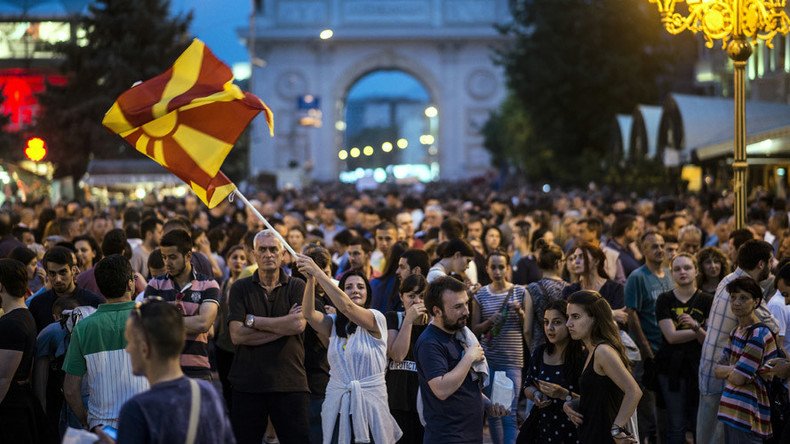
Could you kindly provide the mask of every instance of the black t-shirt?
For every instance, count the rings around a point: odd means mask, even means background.
[[[624,308],[625,305],[624,300],[624,289],[623,285],[617,282],[607,279],[603,286],[600,288],[599,293],[610,305],[613,310]],[[565,298],[576,292],[581,290],[581,285],[577,282],[566,287],[563,291],[562,295]]]
[[[75,298],[79,306],[91,306],[98,309],[98,305],[105,303],[106,299],[102,296],[94,293],[84,288],[76,287],[75,291],[69,296],[57,296],[54,291],[51,289],[34,297],[30,303],[29,309],[35,321],[37,332],[41,331],[48,325],[55,322],[52,312],[53,304],[58,297],[68,297]]]
[[[656,356],[659,372],[665,374],[682,375],[676,371],[683,369],[682,376],[696,376],[701,354],[702,345],[696,340],[675,344],[668,343],[662,334],[662,343]],[[713,300],[713,296],[698,289],[693,296],[685,303],[678,300],[673,291],[669,291],[659,295],[656,304],[656,318],[659,323],[664,319],[671,319],[677,329],[678,320],[681,314],[687,313],[696,321],[703,325],[709,314]]]
[[[419,337],[425,329],[427,325],[412,325],[409,349],[403,361],[398,363],[390,359],[388,363],[388,369],[386,376],[389,406],[391,410],[408,411],[416,411],[417,391],[419,387],[416,364],[414,357],[414,347]],[[385,316],[388,330],[400,331],[404,312],[389,311]]]
[[[29,381],[34,359],[37,333],[34,319],[29,310],[22,308],[11,310],[0,318],[0,349],[5,350],[21,351],[23,354],[22,359],[13,377],[11,384],[14,385],[19,381]]]
[[[317,334],[313,328],[307,325],[304,334],[304,346],[305,354],[304,363],[307,376],[308,387],[311,393],[315,395],[325,395],[326,387],[329,381],[329,364],[327,358],[327,348],[320,340]],[[326,314],[325,305],[333,305],[327,296],[315,294],[315,306],[316,310]]]
[[[248,393],[299,392],[308,392],[303,334],[282,337],[269,343],[257,346],[237,345],[229,377],[235,390]],[[269,293],[261,286],[258,272],[249,277],[237,280],[231,288],[230,293],[228,322],[237,321],[244,323],[247,314],[274,318],[286,316],[294,304],[301,304],[305,286],[305,282],[297,278],[290,278],[281,271],[278,285]]]
[[[513,275],[513,283],[520,285],[525,285],[536,282],[542,278],[542,272],[538,266],[536,258],[532,255],[523,256],[517,263]]]

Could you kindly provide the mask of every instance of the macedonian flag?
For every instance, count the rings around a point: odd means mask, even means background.
[[[273,114],[264,102],[252,94],[243,92],[233,83],[233,76],[229,67],[218,60],[202,41],[195,39],[167,71],[122,93],[106,114],[102,123],[111,130],[122,137],[138,150],[166,168],[190,186],[196,194],[209,208],[213,208],[237,188],[221,171],[220,167],[239,136],[257,114],[264,111],[271,135],[273,132]]]

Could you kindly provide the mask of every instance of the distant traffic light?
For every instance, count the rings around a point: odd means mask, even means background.
[[[46,145],[43,139],[38,137],[34,137],[27,140],[27,143],[24,151],[27,158],[33,161],[37,162],[42,160],[46,156],[47,152]]]

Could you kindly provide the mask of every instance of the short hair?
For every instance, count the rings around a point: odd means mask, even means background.
[[[138,239],[142,237],[140,227],[138,222],[129,222],[124,224],[124,230],[128,240],[130,238],[134,239]]]
[[[24,298],[27,292],[27,283],[28,285],[27,270],[26,265],[17,260],[9,258],[0,259],[0,283],[11,296],[17,298]]]
[[[681,228],[678,233],[678,239],[682,238],[687,235],[692,235],[698,237],[701,241],[702,237],[702,233],[701,229],[694,225],[690,224]]]
[[[162,301],[149,299],[139,305],[138,310],[132,312],[137,314],[132,316],[133,324],[141,330],[149,345],[154,350],[154,354],[161,359],[171,359],[179,357],[184,347],[186,333],[183,316],[175,305]]]
[[[598,237],[600,237],[602,233],[603,227],[603,223],[599,218],[593,217],[590,217],[579,220],[578,224],[586,224],[588,229],[595,232]]]
[[[128,242],[126,234],[124,230],[116,228],[107,232],[102,242],[101,249],[104,255],[121,254],[130,259],[131,257],[131,247]]]
[[[771,244],[765,241],[753,239],[750,239],[743,244],[738,250],[737,255],[737,266],[744,270],[751,270],[755,269],[760,261],[769,261],[773,252],[773,248]]]
[[[440,231],[445,234],[447,239],[455,239],[464,237],[464,226],[462,222],[456,218],[446,218],[441,222],[440,227]]]
[[[193,243],[192,238],[187,231],[180,229],[176,229],[164,234],[160,243],[160,247],[175,247],[180,254],[185,255],[192,251]]]
[[[147,266],[149,270],[149,274],[151,268],[161,269],[165,267],[164,261],[161,252],[162,251],[158,248],[152,251],[149,255],[147,262]]]
[[[400,257],[405,259],[410,269],[414,269],[416,267],[420,267],[420,272],[423,277],[427,277],[428,270],[430,269],[430,262],[428,254],[424,250],[418,249],[407,249]]]
[[[270,237],[276,240],[278,245],[282,250],[283,244],[279,237],[276,235],[274,230],[268,229],[264,229],[257,232],[253,239],[253,248],[255,248],[255,243],[256,245],[260,238]]]
[[[393,230],[397,231],[397,226],[393,223],[389,221],[384,221],[380,223],[375,227],[374,232],[380,230],[384,231]]]
[[[641,236],[639,242],[640,247],[641,247],[649,236],[660,236],[663,240],[667,241],[664,235],[657,231],[652,229],[648,230],[646,230]]]
[[[75,237],[72,241],[76,249],[77,242],[84,241],[88,243],[93,251],[95,255],[94,259],[94,263],[102,259],[103,255],[102,249],[94,237],[89,235],[80,235],[82,236]]]
[[[333,242],[346,246],[350,245],[351,240],[356,236],[351,231],[347,229],[343,229],[336,234],[333,238]]]
[[[69,231],[72,225],[77,222],[77,220],[73,218],[69,217],[64,217],[59,220],[59,225],[60,233],[63,234],[67,234]]]
[[[441,257],[442,259],[451,257],[458,253],[465,257],[474,257],[474,250],[465,240],[461,239],[451,239],[441,245]]]
[[[73,252],[67,248],[60,246],[56,246],[49,249],[45,254],[42,260],[43,267],[46,270],[48,262],[60,265],[66,265],[70,267],[74,266],[74,259]]]
[[[438,307],[442,312],[444,311],[443,300],[442,298],[445,291],[458,292],[466,291],[464,284],[456,279],[448,276],[441,276],[428,285],[428,288],[425,299],[425,305],[429,315],[433,315],[433,311],[434,307]]]
[[[94,272],[97,286],[103,296],[109,299],[116,299],[122,297],[126,293],[128,281],[134,277],[131,265],[127,259],[121,255],[117,254],[113,254],[104,258],[97,263],[94,268]]]
[[[786,284],[790,285],[790,262],[787,262],[779,268],[776,273],[775,277],[777,280],[781,280]]]
[[[371,243],[365,238],[361,236],[355,236],[349,240],[348,246],[356,245],[360,245],[365,253],[370,254],[373,250]]]
[[[177,229],[181,229],[185,231],[188,231],[191,225],[187,219],[182,216],[177,216],[167,220],[163,225],[163,231],[168,232]]]
[[[57,297],[53,303],[52,308],[52,313],[58,316],[58,318],[63,319],[64,315],[63,312],[67,310],[72,310],[80,305],[76,298],[68,297]]]
[[[750,230],[746,228],[742,228],[732,231],[729,236],[729,239],[733,241],[733,245],[736,253],[744,243],[750,240],[754,240],[754,233]]]
[[[9,253],[8,258],[17,260],[27,266],[33,259],[37,258],[37,254],[29,248],[25,246],[21,246],[15,248]]]
[[[635,216],[630,214],[619,214],[615,219],[612,225],[611,230],[612,237],[620,237],[626,234],[625,233],[637,220]]]
[[[756,281],[749,276],[744,276],[737,278],[727,284],[726,289],[729,294],[737,292],[744,292],[750,295],[754,300],[758,301],[758,305],[762,301],[763,293],[762,289]]]
[[[164,225],[164,221],[154,217],[150,217],[143,220],[140,225],[140,234],[143,239],[148,232],[155,232],[157,225]]]

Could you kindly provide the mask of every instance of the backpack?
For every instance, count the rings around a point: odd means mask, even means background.
[[[774,436],[772,439],[776,439],[784,428],[787,421],[790,417],[790,397],[782,379],[774,377],[767,381],[758,374],[757,377],[761,378],[766,384],[770,407],[770,419]],[[751,337],[755,329],[762,326],[768,328],[777,346],[777,354],[779,358],[786,359],[786,355],[779,345],[776,335],[764,323],[756,323],[748,329],[745,336],[747,339]]]

